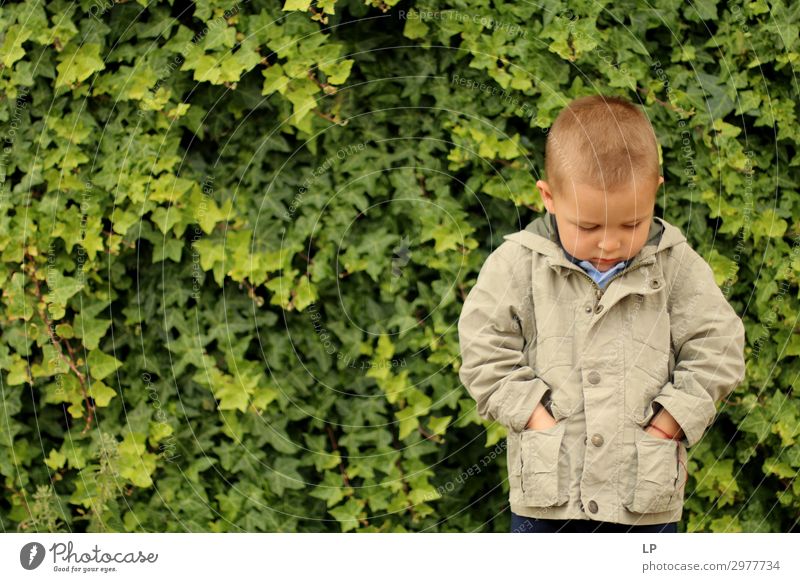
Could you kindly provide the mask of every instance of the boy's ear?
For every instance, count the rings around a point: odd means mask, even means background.
[[[547,182],[543,180],[538,180],[536,184],[545,207],[550,214],[555,214],[554,204],[552,194],[549,186]]]
[[[658,186],[659,186],[664,183],[664,178],[663,176],[659,176]]]

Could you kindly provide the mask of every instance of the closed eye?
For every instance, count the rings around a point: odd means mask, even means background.
[[[590,231],[594,230],[599,227],[597,225],[590,227],[586,227],[578,225],[578,229],[585,231]],[[641,224],[641,221],[635,224],[631,225],[624,225],[624,228],[627,228],[631,229],[635,228]]]

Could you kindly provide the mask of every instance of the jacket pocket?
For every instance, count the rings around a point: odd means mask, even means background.
[[[682,503],[682,497],[679,488],[679,443],[673,440],[656,437],[640,429],[635,445],[636,451],[636,475],[632,491],[624,507],[633,512],[640,513],[656,513],[673,509],[677,503]]]
[[[520,446],[522,501],[526,506],[545,507],[561,505],[568,500],[568,491],[565,477],[559,469],[561,454],[561,446],[566,426],[563,421],[545,430],[525,430],[520,433]]]

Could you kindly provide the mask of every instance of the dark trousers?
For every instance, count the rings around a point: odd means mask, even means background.
[[[521,516],[511,512],[511,533],[615,533],[677,533],[677,522],[639,526],[589,520],[557,520],[532,518]]]

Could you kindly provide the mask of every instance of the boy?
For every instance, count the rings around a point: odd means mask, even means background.
[[[519,232],[504,236],[505,241],[489,255],[464,303],[458,325],[462,362],[459,377],[477,403],[478,415],[506,426],[512,529],[522,531],[675,531],[683,509],[687,448],[698,442],[716,415],[716,403],[730,393],[744,377],[744,326],[715,283],[711,268],[688,243],[678,228],[653,215],[656,193],[664,178],[660,176],[657,142],[648,120],[634,104],[617,97],[590,96],[575,100],[559,114],[548,135],[545,152],[546,181],[536,182],[547,212]]]

